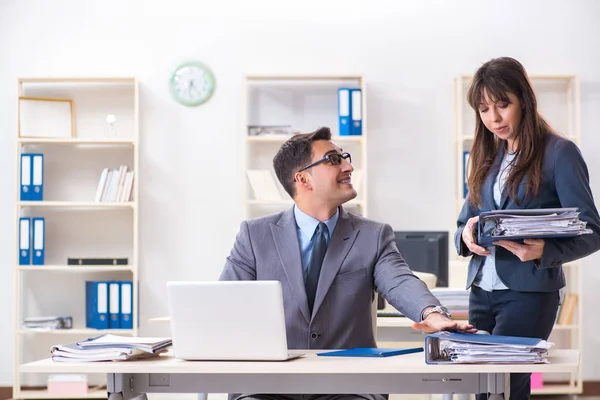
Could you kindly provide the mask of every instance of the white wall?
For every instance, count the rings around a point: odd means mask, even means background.
[[[166,314],[164,282],[169,279],[216,279],[232,244],[241,218],[241,170],[231,153],[241,155],[240,130],[241,78],[247,72],[334,73],[341,71],[361,73],[368,79],[370,217],[390,222],[397,229],[453,229],[453,161],[451,83],[454,75],[473,72],[481,63],[493,57],[508,55],[518,58],[531,73],[579,74],[581,81],[582,149],[590,170],[593,190],[600,198],[600,138],[596,132],[600,122],[600,3],[594,0],[550,1],[442,1],[353,0],[288,2],[275,0],[231,1],[164,1],[118,0],[88,1],[4,0],[0,2],[0,168],[0,187],[5,194],[0,199],[0,262],[3,273],[0,287],[5,299],[0,304],[0,341],[7,350],[13,341],[14,197],[15,184],[14,143],[16,128],[16,79],[20,76],[118,75],[139,77],[141,84],[142,133],[140,182],[141,222],[141,317],[143,334],[155,331],[144,320]],[[166,89],[169,75],[175,66],[187,59],[199,59],[213,68],[218,83],[215,95],[207,104],[197,108],[185,108],[172,101]],[[600,369],[600,318],[595,310],[598,299],[594,294],[600,280],[597,255],[586,260],[584,277],[585,339],[584,378],[597,379],[593,371]],[[12,385],[12,353],[0,356],[0,385]]]

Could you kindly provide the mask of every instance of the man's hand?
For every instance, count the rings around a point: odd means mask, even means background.
[[[543,255],[543,253],[545,242],[543,239],[525,239],[524,244],[520,244],[514,241],[506,240],[500,240],[495,242],[495,244],[504,248],[511,252],[523,262],[541,259]]]
[[[476,216],[469,219],[465,225],[462,232],[462,239],[465,244],[470,251],[475,254],[486,257],[491,254],[489,250],[485,248],[478,245],[475,241],[475,228],[479,218],[479,216]]]
[[[421,322],[415,322],[412,326],[413,329],[431,333],[436,332],[441,330],[458,331],[470,333],[474,333],[478,330],[468,323],[459,322],[455,321],[440,313],[435,312],[428,315],[426,319]]]

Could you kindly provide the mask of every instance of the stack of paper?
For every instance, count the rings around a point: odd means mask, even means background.
[[[428,363],[450,362],[455,363],[514,363],[518,364],[541,363],[547,363],[545,356],[553,344],[541,339],[497,335],[473,334],[441,331],[426,337],[426,348],[428,348],[426,359]]]
[[[469,299],[470,291],[465,289],[453,288],[440,288],[436,287],[431,289],[431,292],[440,302],[444,306],[449,310],[452,315],[453,319],[468,319]]]
[[[172,344],[172,340],[168,338],[155,338],[129,337],[106,334],[80,342],[54,346],[51,348],[52,360],[60,362],[78,362],[111,361],[137,359],[152,357],[168,349]]]
[[[22,329],[44,330],[67,329],[72,329],[72,317],[68,316],[49,316],[47,317],[33,317],[25,318],[22,323]]]
[[[495,240],[508,239],[541,238],[550,238],[571,237],[594,232],[586,227],[586,222],[579,220],[578,208],[558,208],[554,209],[534,209],[512,210],[496,210],[481,213],[479,217],[479,245],[489,244]]]

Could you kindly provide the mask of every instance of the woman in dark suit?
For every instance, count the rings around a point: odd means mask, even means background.
[[[478,329],[501,335],[548,338],[553,328],[560,300],[560,289],[567,285],[561,264],[582,258],[600,249],[600,219],[590,190],[587,166],[575,144],[556,133],[538,112],[536,98],[524,67],[515,59],[505,57],[489,60],[477,70],[468,93],[468,102],[475,111],[476,119],[475,137],[470,156],[471,165],[468,180],[469,193],[457,221],[458,229],[455,235],[455,245],[460,256],[470,257],[467,287],[471,289],[468,321]],[[506,240],[498,241],[488,249],[478,245],[476,232],[479,212],[496,209],[530,209],[578,207],[581,218],[594,233],[566,239],[525,239],[522,243]],[[511,374],[511,400],[528,399],[530,394],[530,374]]]

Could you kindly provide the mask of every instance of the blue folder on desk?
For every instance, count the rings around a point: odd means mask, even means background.
[[[317,356],[324,356],[347,357],[385,357],[421,352],[424,350],[421,346],[417,348],[355,348],[344,350],[340,350],[318,353],[317,352]]]

